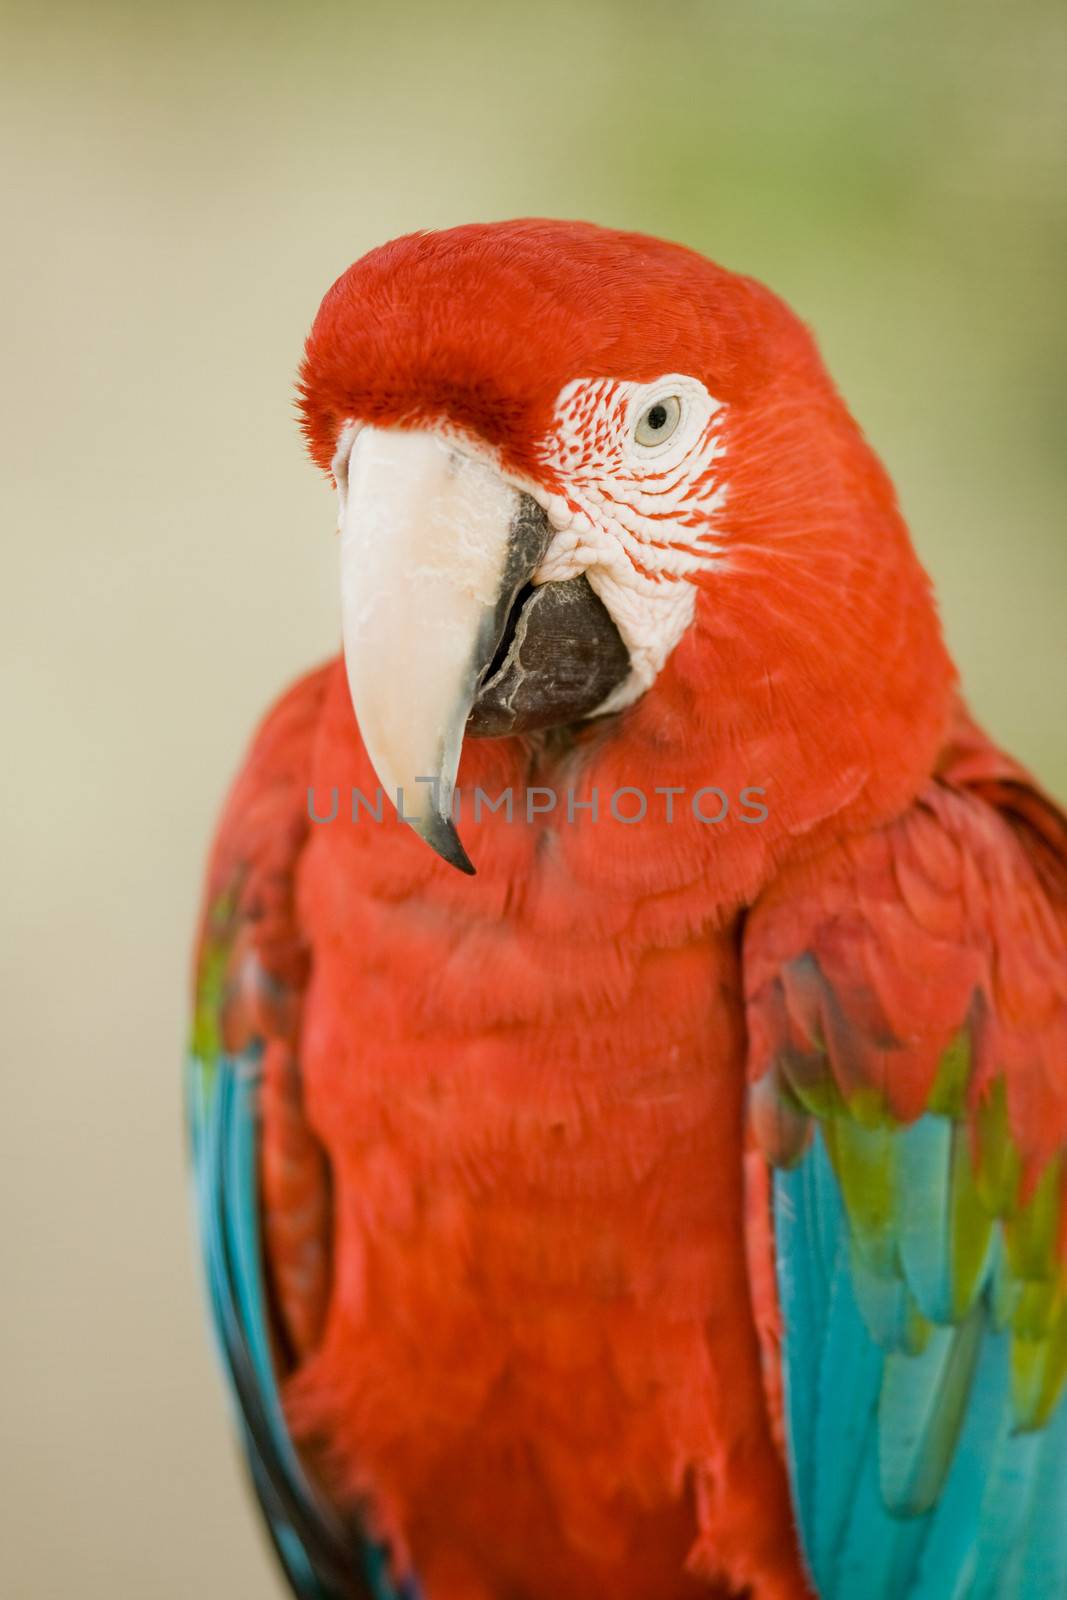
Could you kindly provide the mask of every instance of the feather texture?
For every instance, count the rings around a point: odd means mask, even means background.
[[[1031,791],[1021,833],[1013,810],[997,810],[999,756],[963,721],[965,760],[951,761],[910,812],[882,832],[855,840],[779,882],[749,919],[745,955],[757,1133],[778,1169],[773,1188],[790,1470],[810,1568],[823,1600],[869,1593],[870,1573],[892,1574],[892,1596],[954,1595],[1012,1600],[1067,1593],[1042,1574],[1064,1572],[1067,1524],[1047,1525],[1048,1484],[1062,1482],[1066,1266],[1062,1166],[1067,1134],[1067,909],[1051,866],[1063,844],[1063,818]],[[773,1101],[814,1127],[776,1148]]]

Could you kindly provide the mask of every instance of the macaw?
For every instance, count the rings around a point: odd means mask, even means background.
[[[192,1165],[211,1306],[253,1482],[293,1593],[310,1600],[687,1600],[732,1596],[879,1600],[1067,1596],[1067,817],[971,720],[889,478],[834,389],[807,330],[770,291],[675,244],[579,223],[527,220],[409,235],[364,255],[327,292],[306,344],[299,398],[310,453],[338,489],[343,652],[284,695],[260,728],[226,805],[206,880],[187,1083]]]

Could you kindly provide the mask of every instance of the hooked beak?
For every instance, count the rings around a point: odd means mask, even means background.
[[[610,618],[584,578],[527,588],[552,536],[546,514],[531,497],[508,485],[491,466],[462,453],[433,432],[363,427],[355,438],[342,488],[341,563],[344,653],[351,698],[367,753],[380,782],[404,819],[443,858],[467,874],[475,872],[452,822],[453,797],[464,732],[502,734],[587,716],[629,669],[629,657]]]

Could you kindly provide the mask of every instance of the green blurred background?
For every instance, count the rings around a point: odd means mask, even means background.
[[[816,327],[830,367],[895,477],[977,711],[1062,795],[1067,794],[1064,457],[1067,14],[1058,0],[738,3],[397,6],[323,4],[66,6],[38,3],[4,10],[0,96],[5,187],[0,313],[7,350],[2,391],[6,786],[3,961],[6,1088],[0,1135],[4,1247],[0,1587],[6,1595],[162,1599],[280,1594],[243,1493],[204,1332],[186,1232],[177,1090],[186,964],[204,850],[219,800],[255,718],[288,677],[333,648],[337,634],[331,495],[302,456],[292,416],[292,373],[318,297],[347,262],[381,239],[414,228],[527,213],[579,216],[673,236],[769,282]]]

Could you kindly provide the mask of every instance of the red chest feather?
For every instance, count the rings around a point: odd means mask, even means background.
[[[299,1432],[326,1439],[339,1487],[366,1493],[417,1569],[432,1598],[508,1594],[678,1598],[716,1592],[715,1579],[740,1585],[757,1570],[799,1593],[782,1470],[770,1439],[744,1258],[741,1010],[733,932],[693,928],[682,896],[673,931],[668,907],[643,921],[631,898],[627,921],[605,930],[602,897],[571,885],[565,918],[551,901],[552,868],[543,846],[503,904],[491,874],[467,884],[462,906],[447,876],[440,894],[391,893],[385,876],[364,889],[368,853],[408,860],[406,837],[340,821],[312,835],[300,892],[314,957],[301,1046],[308,1114],[329,1155],[333,1178],[336,1277],[324,1342],[290,1399]],[[531,848],[527,830],[516,827],[498,849]]]

